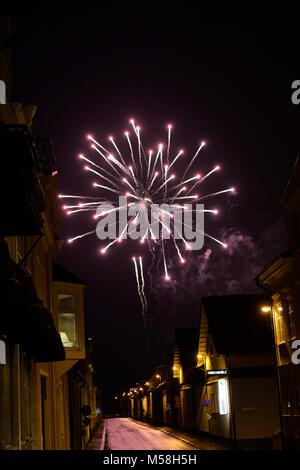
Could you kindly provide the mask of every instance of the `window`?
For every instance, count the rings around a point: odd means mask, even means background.
[[[283,310],[282,305],[281,303],[276,303],[274,310],[275,321],[276,327],[276,340],[277,344],[283,343],[287,341],[288,341],[288,332]]]
[[[65,348],[72,348],[78,346],[76,326],[76,313],[58,313],[58,323],[59,331],[61,338],[63,344]]]
[[[60,334],[62,342],[65,348],[78,348],[78,320],[76,305],[76,301],[75,294],[69,293],[57,293],[58,315],[58,330]]]
[[[6,363],[6,343],[2,340],[0,340],[0,364],[5,365]]]
[[[73,309],[75,306],[75,302],[74,295],[70,294],[58,294],[58,305],[59,309]]]

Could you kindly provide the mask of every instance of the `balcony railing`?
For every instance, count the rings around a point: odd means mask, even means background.
[[[0,186],[2,213],[2,218],[0,232],[0,236],[36,235],[41,233],[41,229],[43,224],[41,213],[45,208],[45,197],[42,185],[39,176],[40,165],[39,160],[39,156],[31,134],[26,125],[5,125],[0,123],[1,174],[2,180]]]

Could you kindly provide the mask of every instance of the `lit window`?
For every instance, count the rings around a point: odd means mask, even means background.
[[[4,365],[5,363],[6,365],[6,345],[4,341],[0,340],[0,364]]]
[[[61,309],[71,309],[75,307],[75,302],[74,295],[70,294],[58,294],[58,307]]]
[[[58,313],[58,327],[62,342],[65,348],[73,348],[78,346],[77,332],[76,325],[76,313]]]
[[[288,332],[287,327],[284,316],[284,312],[281,303],[277,303],[274,310],[275,310],[276,333],[277,344],[283,343],[287,341],[288,341]]]

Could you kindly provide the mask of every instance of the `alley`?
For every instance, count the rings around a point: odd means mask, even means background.
[[[195,450],[195,448],[182,441],[154,428],[137,423],[127,418],[113,418],[106,421],[106,448],[109,450]]]

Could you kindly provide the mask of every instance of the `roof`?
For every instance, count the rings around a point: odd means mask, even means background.
[[[230,295],[226,296],[219,296],[203,297],[202,302],[207,318],[209,327],[209,331],[212,335],[217,354],[233,354],[262,353],[271,352],[273,347],[273,342],[270,318],[269,314],[263,314],[260,308],[264,305],[272,305],[272,300],[270,296],[266,295]]]
[[[71,272],[61,265],[57,263],[53,263],[53,280],[56,281],[69,283],[85,285],[87,283],[81,280]]]
[[[190,368],[195,367],[197,360],[196,360],[198,348],[199,336],[199,328],[185,328],[183,329],[175,329],[175,341],[177,345],[179,350],[180,360],[183,370],[189,369]]]
[[[268,264],[265,267],[254,279],[259,288],[260,287],[264,288],[266,287],[261,285],[261,279],[270,269],[275,268],[287,260],[292,258],[292,250],[288,250],[275,258]]]

